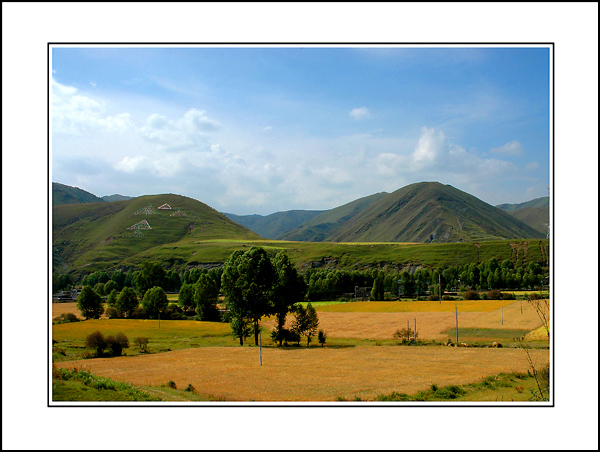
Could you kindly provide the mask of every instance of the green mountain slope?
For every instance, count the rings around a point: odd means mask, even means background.
[[[322,213],[324,211],[304,210],[291,210],[293,211],[277,212],[266,216],[258,215],[238,215],[226,213],[224,215],[237,223],[242,225],[255,232],[262,237],[269,239],[274,239],[287,232],[298,227],[303,223]]]
[[[69,186],[55,182],[52,182],[52,205],[75,204],[81,203],[102,202],[104,200],[88,192],[76,187]]]
[[[527,202],[516,204],[504,204],[496,206],[500,209],[505,211],[521,221],[527,224],[538,231],[546,234],[549,226],[549,197],[542,197]]]
[[[437,243],[486,240],[540,238],[545,236],[507,213],[451,186],[435,182],[423,182],[404,187],[382,198],[349,220],[330,237],[333,242],[408,242]]]
[[[125,264],[136,265],[140,263],[140,255],[148,256],[150,250],[170,244],[176,249],[178,242],[223,239],[253,240],[261,238],[243,226],[239,225],[205,204],[190,198],[172,194],[159,195],[143,196],[127,201],[103,202],[54,206],[52,210],[53,248],[53,261],[56,269],[67,270],[80,269],[88,266],[105,268]],[[171,206],[171,210],[159,209],[164,203]]]
[[[324,212],[303,223],[298,227],[287,232],[281,234],[276,238],[280,240],[303,241],[313,241],[317,242],[324,241],[330,241],[335,231],[360,212],[387,195],[387,193],[380,193],[365,197]]]

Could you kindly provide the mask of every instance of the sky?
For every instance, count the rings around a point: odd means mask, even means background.
[[[392,192],[415,182],[436,181],[454,186],[493,205],[524,202],[549,195],[550,181],[551,54],[548,46],[355,46],[255,46],[249,44],[233,46],[51,46],[51,179],[101,196],[116,194],[131,196],[172,192],[197,199],[222,212],[246,215],[300,209],[327,210],[378,192]]]

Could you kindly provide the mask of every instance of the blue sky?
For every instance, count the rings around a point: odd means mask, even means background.
[[[100,196],[118,193],[131,196],[159,193],[177,193],[197,199],[220,211],[241,214],[264,214],[291,209],[328,209],[377,192],[391,192],[416,181],[438,181],[466,191],[491,204],[523,202],[550,194],[550,50],[546,47],[471,47],[378,46],[299,47],[243,45],[234,47],[55,47],[51,49],[52,181],[79,187]]]

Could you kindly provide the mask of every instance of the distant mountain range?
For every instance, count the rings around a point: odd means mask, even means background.
[[[406,186],[392,193],[377,193],[325,211],[311,210],[294,210],[275,213],[267,216],[223,214],[227,218],[266,239],[317,242],[409,242],[432,243],[506,239],[545,238],[549,220],[549,197],[542,198],[519,204],[504,204],[494,207],[469,194],[450,186],[435,182],[423,182]],[[100,198],[79,188],[53,183],[53,205],[98,202],[120,202],[140,199],[121,195],[111,195]]]
[[[503,204],[495,206],[507,212],[537,230],[547,235],[549,224],[549,207],[550,197],[542,197],[527,202],[516,204]]]

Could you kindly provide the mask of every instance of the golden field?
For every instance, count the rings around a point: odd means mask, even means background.
[[[522,349],[425,347],[376,346],[362,346],[347,348],[317,347],[299,349],[262,348],[263,365],[259,367],[259,349],[255,347],[209,347],[181,350],[152,355],[72,361],[57,363],[57,367],[84,369],[117,381],[129,382],[137,386],[161,386],[172,380],[180,390],[192,384],[197,392],[214,400],[229,401],[274,401],[291,402],[304,401],[321,402],[334,401],[341,397],[350,400],[358,398],[364,401],[374,400],[378,395],[396,392],[411,394],[426,389],[432,384],[440,386],[475,382],[485,377],[503,372],[526,372],[530,366]],[[537,368],[549,363],[548,350],[529,350]]]

